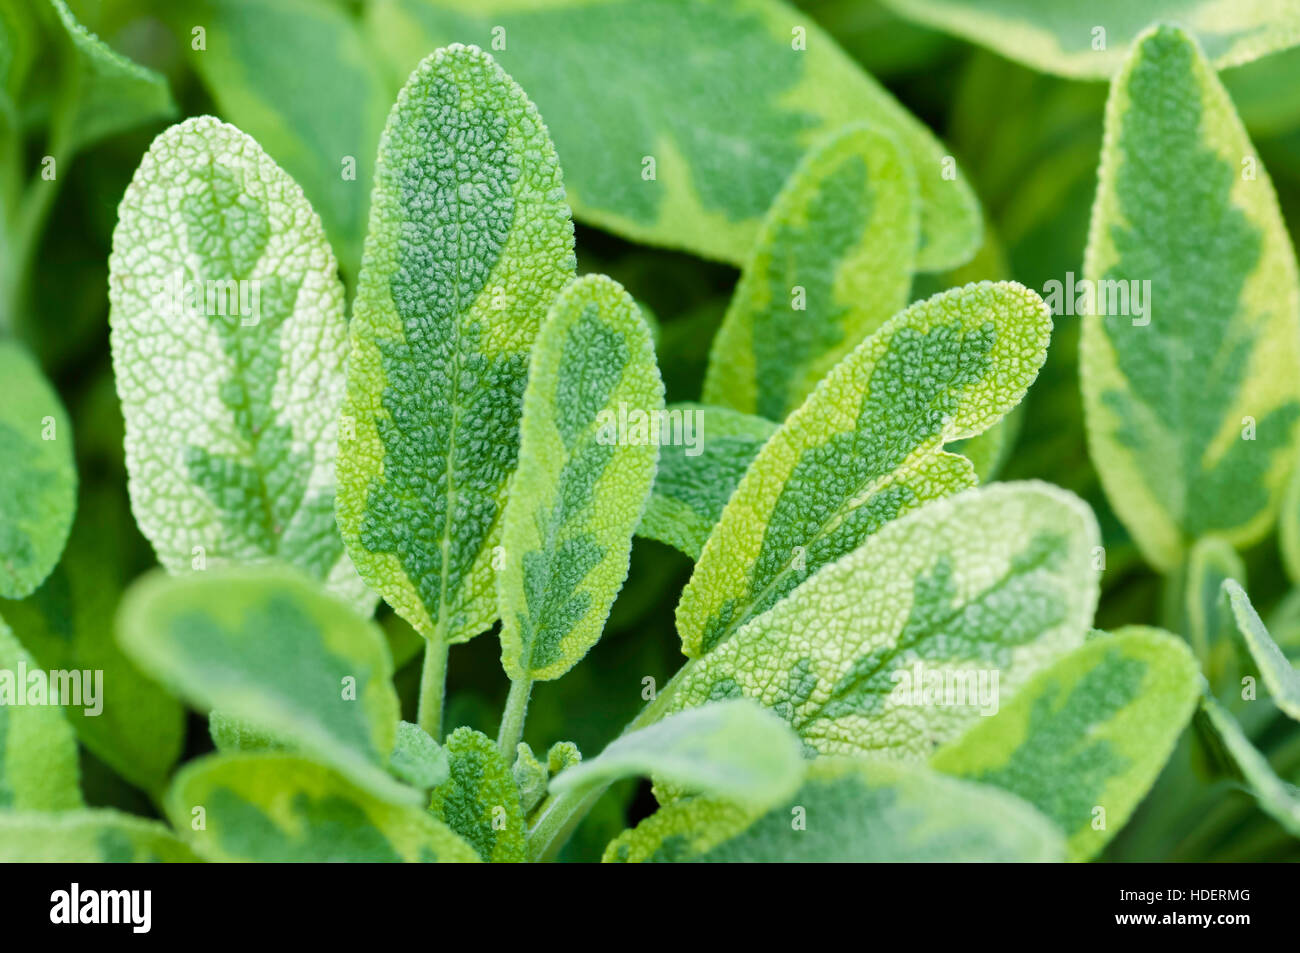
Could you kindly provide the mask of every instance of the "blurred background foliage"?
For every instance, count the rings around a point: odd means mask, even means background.
[[[35,353],[71,414],[81,487],[78,517],[61,569],[48,583],[92,589],[103,626],[124,584],[155,561],[129,515],[122,450],[123,426],[112,379],[108,342],[107,261],[118,202],[153,136],[181,117],[213,113],[251,133],[297,179],[328,225],[350,289],[355,280],[377,138],[401,76],[367,44],[363,3],[335,0],[171,0],[67,0],[76,18],[118,52],[163,77],[170,96],[149,92],[130,128],[49,128],[77,55],[46,10],[41,35],[30,37],[26,77],[2,126],[5,212],[19,241],[5,248],[0,290],[10,331]],[[952,274],[916,276],[914,297],[974,279],[1012,277],[1035,289],[1081,267],[1098,160],[1107,85],[1048,76],[900,18],[873,0],[800,0],[799,5],[951,148],[983,204],[987,238],[977,259]],[[672,610],[691,569],[688,559],[665,546],[638,538],[628,579],[601,642],[571,674],[535,688],[525,737],[540,751],[559,738],[573,739],[588,756],[597,752],[641,708],[644,678],[662,685],[680,663]],[[1142,563],[1104,498],[1085,451],[1076,361],[1079,322],[1062,317],[1044,369],[1019,413],[1000,478],[1041,478],[1078,492],[1095,508],[1103,528],[1108,561],[1097,627],[1144,622],[1178,628],[1178,609],[1165,606],[1166,582]],[[735,268],[628,242],[580,223],[576,231],[580,271],[604,271],[623,283],[656,318],[659,355],[669,401],[698,399],[709,346],[737,277]],[[1190,732],[1144,806],[1108,850],[1108,859],[1296,859],[1294,842],[1205,764]],[[1221,74],[1276,185],[1293,239],[1300,222],[1300,48]],[[493,733],[507,687],[496,638],[486,634],[452,652],[447,720]],[[1289,653],[1300,647],[1300,598],[1290,592],[1271,538],[1243,554],[1251,597]],[[628,781],[608,793],[566,850],[570,859],[594,859],[612,836],[653,807],[646,789]],[[152,813],[141,777],[130,780],[87,751],[83,771],[88,802]],[[382,607],[378,616],[394,647],[406,717],[414,720],[419,640],[404,622]],[[24,208],[21,192],[51,153],[61,160],[47,207]],[[1271,754],[1280,774],[1300,782],[1300,750],[1294,740]],[[186,758],[210,748],[205,722],[192,715],[183,744]],[[357,157],[355,182],[338,176],[338,155]],[[206,51],[192,51],[192,27],[206,24]],[[1256,740],[1268,750],[1270,725],[1253,725]],[[15,67],[11,51],[0,59],[0,78]],[[11,620],[22,638],[22,610]]]

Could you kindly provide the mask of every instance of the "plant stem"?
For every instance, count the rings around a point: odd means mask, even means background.
[[[553,860],[572,832],[609,787],[608,782],[586,790],[572,790],[549,799],[540,809],[537,821],[529,831],[529,846],[531,859],[536,862]],[[670,701],[685,674],[693,668],[695,659],[686,662],[655,697],[621,732],[620,736],[650,725],[663,717]]]
[[[512,681],[501,721],[498,738],[498,745],[508,764],[512,762],[515,750],[521,739],[528,705],[534,680],[526,675]]]
[[[442,720],[449,646],[445,639],[439,638],[427,639],[422,673],[418,709],[418,725],[436,741],[441,741],[441,724]]]

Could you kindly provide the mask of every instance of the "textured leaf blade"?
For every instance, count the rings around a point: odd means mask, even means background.
[[[49,691],[59,686],[18,643],[4,620],[0,618],[0,817],[4,817],[4,809],[50,811],[71,810],[82,806],[76,739],[59,705],[51,705]],[[39,692],[34,694],[33,681]]]
[[[1232,579],[1223,581],[1223,590],[1228,598],[1237,628],[1251,655],[1273,702],[1292,719],[1300,721],[1300,674],[1276,643],[1253,607],[1248,596],[1239,583]]]
[[[687,663],[666,706],[672,712],[721,698],[748,697],[759,701],[788,720],[810,751],[822,754],[881,754],[900,759],[919,759],[966,731],[997,698],[1014,692],[1038,670],[1083,642],[1098,598],[1098,575],[1092,564],[1099,534],[1091,511],[1074,496],[1044,483],[1006,483],[973,490],[929,505],[887,525],[854,551],[821,569],[768,612],[754,619],[706,656]],[[936,678],[954,690],[945,704],[926,703],[926,691]]]
[[[183,706],[133,664],[116,643],[110,623],[125,586],[125,570],[121,563],[121,540],[133,532],[124,490],[93,491],[83,498],[63,559],[42,585],[28,598],[4,608],[15,634],[43,668],[103,672],[102,708],[91,717],[75,706],[65,711],[81,742],[116,772],[148,793],[160,793],[183,745],[185,729]]]
[[[167,799],[167,814],[177,829],[188,832],[192,845],[204,858],[215,861],[319,862],[475,862],[477,858],[467,844],[438,820],[419,807],[396,804],[377,798],[325,766],[288,753],[216,754],[188,764],[176,777]],[[195,825],[198,809],[203,809],[204,827]]]
[[[15,599],[30,595],[54,569],[68,537],[76,505],[77,476],[73,459],[72,430],[58,396],[29,355],[11,342],[0,342],[0,379],[5,383],[5,399],[0,406],[0,457],[6,462],[0,470],[0,597]]]
[[[418,801],[417,793],[389,777],[386,768],[395,743],[399,710],[387,644],[378,628],[295,571],[267,566],[214,571],[182,577],[149,576],[133,586],[124,599],[118,619],[118,641],[137,664],[193,704],[242,719],[282,741],[303,749],[382,796],[401,801]]]
[[[981,241],[979,207],[962,173],[943,175],[944,148],[929,131],[835,45],[807,14],[775,0],[727,0],[707,3],[672,0],[609,0],[523,5],[501,0],[434,3],[429,0],[381,0],[369,7],[370,30],[398,68],[406,68],[433,47],[454,41],[486,43],[504,35],[499,61],[536,101],[556,140],[578,218],[638,241],[684,249],[740,265],[748,255],[765,212],[804,152],[821,136],[861,120],[895,135],[915,170],[922,203],[919,268],[947,268],[969,259]],[[610,83],[608,76],[644,76],[644,80]],[[805,49],[796,49],[795,36],[805,37]],[[652,178],[644,159],[656,160]]]
[[[72,111],[68,116],[56,117],[56,122],[66,123],[69,150],[78,150],[106,137],[143,123],[172,117],[177,112],[165,78],[119,54],[79,23],[63,0],[50,0],[72,50],[68,68],[75,93],[70,100]]]
[[[521,862],[527,859],[526,828],[518,789],[512,772],[494,741],[481,733],[462,726],[448,736],[443,747],[448,757],[450,778],[432,791],[430,811],[467,842],[482,860],[494,862]]]
[[[1034,293],[1014,283],[981,283],[936,295],[901,312],[841,361],[765,444],[742,479],[703,550],[676,612],[684,653],[697,658],[723,642],[747,620],[766,611],[818,568],[851,551],[888,521],[925,503],[974,484],[970,460],[943,451],[943,444],[985,431],[1021,399],[1043,361],[1052,323],[1046,307]]]
[[[771,421],[727,408],[680,402],[666,407],[669,417],[680,416],[687,439],[661,447],[654,487],[636,534],[671,546],[697,560],[732,494],[762,446],[778,426]]]
[[[1106,304],[1082,319],[1081,377],[1090,452],[1111,503],[1149,561],[1162,571],[1174,567],[1195,539],[1213,534],[1241,546],[1265,535],[1276,514],[1284,481],[1296,454],[1295,424],[1300,415],[1300,379],[1292,371],[1300,362],[1300,293],[1293,251],[1270,182],[1220,82],[1191,38],[1176,27],[1161,27],[1144,34],[1114,81],[1106,109],[1106,137],[1084,268],[1088,281],[1107,281]],[[1122,293],[1149,281],[1145,315],[1124,315]]]
[[[189,847],[162,824],[108,809],[88,809],[56,812],[0,812],[0,863],[125,863],[148,862],[183,863],[200,861]]]
[[[556,793],[608,784],[628,776],[651,776],[685,792],[713,796],[762,810],[793,796],[803,778],[804,764],[798,739],[780,718],[749,701],[722,701],[686,711],[615,739],[599,756],[569,768],[551,781],[550,790]]]
[[[424,637],[459,643],[487,629],[497,617],[491,550],[499,538],[505,483],[516,465],[520,409],[530,348],[551,299],[574,273],[573,233],[554,150],[536,108],[489,56],[476,48],[452,47],[424,59],[400,94],[380,143],[370,224],[352,325],[344,421],[355,432],[343,441],[338,463],[338,522],[350,554],[365,580]]]
[[[1064,851],[1060,835],[1047,820],[1026,803],[999,790],[939,775],[923,766],[855,759],[823,758],[809,765],[809,777],[790,802],[755,819],[733,804],[705,799],[675,801],[608,845],[604,860],[623,862],[1048,862],[1062,859]]]
[[[919,225],[914,172],[892,136],[854,125],[815,145],[797,166],[769,209],[713,344],[703,389],[703,401],[781,422],[800,405],[821,378],[852,349],[908,303]]]
[[[1155,781],[1195,708],[1200,692],[1198,664],[1183,642],[1157,629],[1131,628],[1091,640],[1037,674],[992,717],[977,722],[964,736],[935,753],[930,765],[942,772],[1004,789],[1034,805],[1066,834],[1068,859],[1080,861],[1094,857],[1121,828]]]
[[[224,116],[250,134],[299,182],[318,214],[348,275],[355,275],[360,262],[375,151],[391,102],[391,92],[376,55],[364,41],[357,26],[341,8],[308,0],[198,0],[170,18],[184,36],[196,22],[207,30],[205,48],[187,55]]]
[[[1037,70],[1080,79],[1105,79],[1119,69],[1131,45],[1140,41],[1139,33],[1156,17],[1187,24],[1206,51],[1215,70],[1245,63],[1300,43],[1300,14],[1287,2],[1237,3],[1208,0],[1172,0],[1154,6],[1128,3],[1123,0],[1094,0],[1087,4],[1055,0],[883,0],[894,11],[924,25],[960,36]]]
[[[497,578],[503,665],[512,679],[556,679],[575,665],[599,639],[607,616],[627,574],[632,535],[643,515],[659,455],[663,391],[650,334],[630,296],[615,282],[603,276],[587,276],[574,281],[557,296],[536,340],[523,399],[518,467],[512,479],[500,537],[506,558]]]
[[[172,126],[151,145],[122,201],[110,259],[111,338],[115,376],[126,425],[126,463],[135,518],[167,570],[176,573],[223,564],[278,560],[296,565],[368,613],[375,603],[346,558],[333,516],[337,410],[342,400],[347,343],[342,284],[319,220],[295,183],[247,135],[207,116]]]

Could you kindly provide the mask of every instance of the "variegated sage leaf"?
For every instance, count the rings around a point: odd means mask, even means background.
[[[1164,572],[1176,567],[1197,537],[1214,534],[1239,547],[1262,538],[1274,520],[1288,471],[1296,457],[1296,427],[1300,407],[1300,295],[1294,253],[1269,179],[1218,78],[1193,39],[1177,27],[1159,27],[1143,34],[1113,84],[1106,111],[1106,137],[1084,266],[1083,317],[1081,375],[1090,452],[1110,501],[1148,560]]]
[[[683,440],[662,445],[653,489],[636,534],[670,545],[697,560],[732,494],[765,441],[777,430],[777,423],[727,408],[680,402],[666,407],[668,424],[679,427]]]
[[[703,388],[703,401],[782,422],[837,362],[908,303],[919,225],[915,173],[893,136],[856,124],[815,145],[794,170],[765,217],[713,345]]]
[[[625,777],[650,775],[680,791],[722,798],[761,811],[788,799],[798,788],[805,772],[800,742],[781,718],[748,700],[719,701],[681,712],[616,739],[596,758],[585,760],[553,778],[549,790],[558,793],[606,785]]]
[[[1233,772],[1246,786],[1256,799],[1261,809],[1293,836],[1300,837],[1300,788],[1281,778],[1265,756],[1254,745],[1234,716],[1214,698],[1207,694],[1201,698],[1200,715],[1217,743],[1219,754]]]
[[[807,780],[789,802],[756,818],[739,806],[718,800],[699,798],[674,801],[611,842],[603,856],[606,862],[1053,862],[1064,858],[1063,840],[1052,824],[1031,806],[1006,792],[938,774],[924,766],[863,759],[821,758],[809,764]]]
[[[189,847],[163,824],[109,809],[84,809],[53,812],[41,811],[0,811],[0,863],[187,863],[201,860]]]
[[[1221,584],[1230,604],[1237,628],[1258,670],[1271,699],[1279,709],[1295,720],[1300,721],[1300,674],[1276,643],[1255,610],[1243,587],[1235,579],[1227,579]]]
[[[0,598],[17,599],[30,595],[55,568],[67,540],[76,506],[77,476],[73,456],[72,431],[59,398],[31,357],[14,343],[0,341],[0,381],[4,381],[4,399],[0,404],[0,491]]]
[[[431,792],[430,811],[467,842],[482,860],[494,862],[521,862],[527,859],[527,830],[523,815],[520,794],[511,769],[493,740],[469,727],[459,727],[448,736],[443,746],[448,758],[450,778]]]
[[[523,398],[518,467],[512,479],[501,532],[504,559],[497,578],[503,665],[511,679],[555,679],[566,673],[596,643],[627,572],[633,532],[641,520],[656,470],[662,433],[663,391],[650,334],[631,297],[613,279],[584,275],[558,294],[535,342]]]
[[[137,522],[169,572],[275,560],[297,565],[368,614],[375,602],[350,565],[333,519],[337,410],[343,397],[347,336],[342,285],[320,222],[298,187],[247,135],[209,116],[174,125],[153,141],[122,200],[110,258],[111,341],[115,376],[126,425],[126,456],[132,505]]]
[[[422,60],[399,95],[380,142],[370,220],[351,330],[351,349],[338,471],[338,522],[351,557],[367,582],[425,638],[449,642],[465,641],[490,627],[497,616],[492,551],[498,540],[506,483],[517,462],[519,421],[530,348],[552,298],[574,273],[573,232],[554,149],[534,105],[489,56],[475,47],[452,46]]]
[[[1201,691],[1198,664],[1184,642],[1160,630],[1135,627],[1094,638],[1042,670],[991,717],[978,720],[966,734],[934,754],[930,765],[943,772],[1004,789],[1034,805],[1066,835],[1068,860],[1083,861],[1094,857],[1123,826],[1156,779],[1195,709]]]
[[[67,702],[65,691],[77,688],[73,701],[101,703],[102,680],[97,689],[91,672],[50,673],[40,669],[33,658],[17,642],[4,620],[0,618],[0,819],[6,810],[62,811],[83,806],[76,738],[58,702]],[[95,699],[88,698],[87,693],[96,693]]]
[[[194,849],[207,860],[218,861],[307,862],[477,862],[475,852],[449,828],[420,807],[394,803],[374,796],[323,764],[285,753],[217,754],[189,763],[177,776],[167,796],[166,811],[176,829],[186,833]]]
[[[1042,364],[1051,329],[1051,317],[1039,296],[1015,283],[978,283],[937,295],[899,313],[840,362],[764,445],[738,486],[704,548],[676,612],[685,655],[700,657],[724,642],[747,621],[767,611],[822,566],[851,551],[889,521],[925,503],[973,485],[975,479],[969,459],[943,451],[943,444],[983,432],[1019,402]]]
[[[998,483],[934,502],[885,526],[854,551],[825,566],[768,612],[755,618],[706,656],[686,663],[664,706],[671,712],[726,698],[754,698],[787,719],[812,754],[881,754],[900,759],[919,759],[961,734],[1044,667],[1084,641],[1099,594],[1095,561],[1100,536],[1092,512],[1075,496],[1044,483]]]
[[[765,213],[804,153],[818,138],[857,121],[895,135],[916,175],[921,205],[920,269],[943,269],[968,260],[980,243],[980,210],[962,170],[930,132],[834,43],[808,14],[777,0],[563,0],[523,4],[513,0],[378,0],[366,8],[371,32],[396,69],[406,70],[429,50],[454,41],[491,43],[504,68],[529,91],[553,131],[578,218],[632,239],[686,250],[737,264],[747,259]]]
[[[1300,10],[1286,0],[1244,3],[1221,0],[1164,0],[1156,4],[1136,4],[1123,0],[1091,0],[1087,3],[1063,0],[883,0],[892,10],[921,24],[957,35],[1040,71],[1081,79],[1106,79],[1119,69],[1132,45],[1141,41],[1139,32],[1156,18],[1184,23],[1203,46],[1215,70],[1240,65],[1300,43]]]
[[[173,578],[158,574],[143,578],[127,592],[119,612],[118,641],[140,667],[194,705],[245,721],[266,737],[311,754],[380,796],[398,801],[419,802],[419,793],[390,777],[387,768],[394,747],[400,708],[392,682],[392,665],[386,642],[377,626],[319,588],[317,583],[286,567],[234,567]]]

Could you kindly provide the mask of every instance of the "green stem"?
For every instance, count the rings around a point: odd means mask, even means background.
[[[537,820],[529,831],[529,846],[531,858],[534,862],[552,861],[577,826],[609,787],[607,783],[584,790],[571,790],[547,800],[538,811]],[[694,667],[696,660],[692,659],[686,662],[647,706],[621,731],[622,736],[654,723],[664,716],[672,697],[687,673]]]
[[[522,738],[524,722],[534,680],[526,675],[518,679],[512,681],[502,718],[498,738],[498,745],[508,764],[513,761],[515,750]]]
[[[447,663],[449,646],[444,638],[427,639],[422,673],[418,709],[418,725],[437,741],[441,741],[441,734]]]

